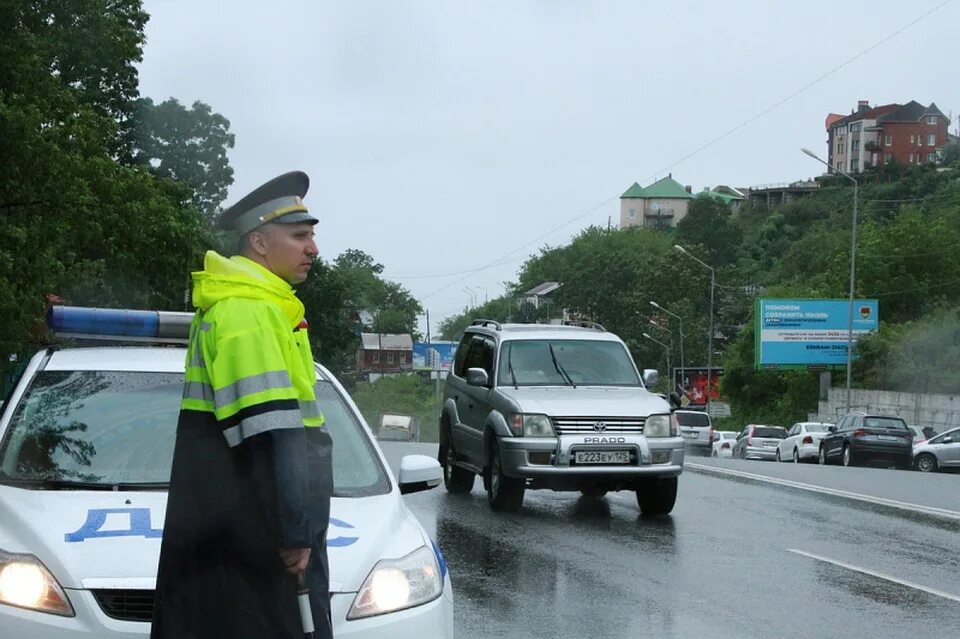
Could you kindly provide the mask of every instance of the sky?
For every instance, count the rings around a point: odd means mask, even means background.
[[[956,83],[960,0],[771,2],[511,0],[481,2],[458,0],[301,2],[144,0],[150,18],[140,75],[140,93],[159,102],[172,96],[188,105],[199,99],[229,119],[237,144],[228,155],[236,177],[225,206],[279,173],[299,168],[312,177],[306,203],[321,220],[316,233],[322,257],[330,261],[347,248],[364,250],[385,267],[384,276],[405,285],[430,313],[433,332],[444,317],[504,293],[525,259],[543,247],[564,245],[587,226],[619,223],[619,197],[634,181],[644,186],[668,174],[697,191],[716,185],[749,186],[793,181],[820,174],[823,167],[799,151],[805,146],[826,157],[825,115],[849,113],[861,99],[876,104],[916,100],[956,117],[960,106]]]

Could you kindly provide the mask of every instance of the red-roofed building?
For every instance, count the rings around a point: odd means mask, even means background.
[[[949,142],[947,132],[949,120],[932,102],[928,108],[913,100],[904,105],[894,104],[871,107],[868,101],[861,99],[856,110],[848,116],[841,117],[836,114],[829,114],[825,122],[828,134],[828,160],[831,166],[848,173],[859,173],[868,166],[895,161],[904,164],[918,164],[936,161],[938,150]]]

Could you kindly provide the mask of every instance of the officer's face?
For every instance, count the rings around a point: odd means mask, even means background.
[[[319,253],[314,238],[313,225],[308,223],[286,224],[267,224],[259,233],[260,238],[254,238],[254,248],[262,257],[268,269],[292,285],[305,281],[314,260]]]

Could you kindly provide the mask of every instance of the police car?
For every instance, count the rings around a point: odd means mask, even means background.
[[[183,380],[185,348],[157,343],[184,338],[190,314],[54,307],[50,319],[57,333],[84,338],[112,337],[124,342],[145,342],[142,346],[51,348],[35,355],[0,410],[0,638],[145,637],[149,632],[166,499]],[[318,365],[316,393],[334,443],[334,493],[328,537],[333,622],[336,637],[390,638],[453,637],[453,593],[443,554],[404,504],[401,495],[435,487],[443,478],[435,459],[417,455],[404,457],[396,480],[365,421],[345,390],[328,370]]]

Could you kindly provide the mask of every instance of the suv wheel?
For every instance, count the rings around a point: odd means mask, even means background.
[[[455,494],[463,494],[468,493],[472,490],[476,475],[471,471],[455,466],[456,454],[453,448],[448,426],[441,424],[442,433],[441,438],[442,442],[439,447],[438,460],[442,467],[444,484],[448,492]]]
[[[852,466],[856,466],[856,459],[850,446],[848,445],[843,448],[841,455],[841,459],[842,465],[848,467]]]
[[[526,484],[524,479],[504,476],[502,462],[496,437],[492,437],[490,445],[490,459],[487,469],[488,476],[487,487],[488,503],[493,510],[514,513],[519,511],[522,505]]]
[[[670,478],[653,478],[644,481],[636,491],[637,502],[642,514],[646,516],[670,514],[676,501],[678,482],[677,476]]]

